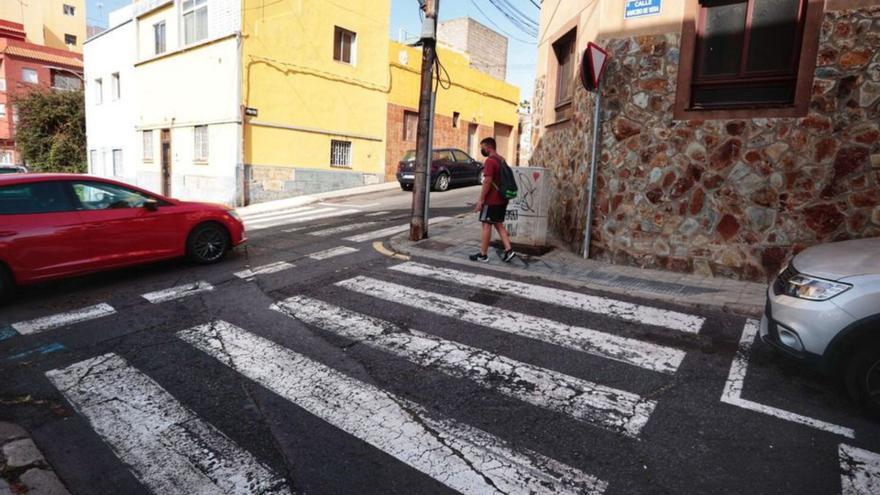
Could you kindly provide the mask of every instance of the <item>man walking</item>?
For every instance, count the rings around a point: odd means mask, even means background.
[[[481,242],[480,252],[470,256],[471,261],[488,262],[488,250],[492,234],[493,225],[501,238],[505,250],[502,256],[504,262],[511,262],[516,255],[512,248],[507,230],[504,225],[508,200],[500,192],[501,178],[501,167],[504,160],[496,151],[496,142],[494,138],[488,137],[480,141],[481,153],[486,158],[483,172],[484,178],[478,201],[475,208],[475,212],[479,213],[479,219],[482,223]]]

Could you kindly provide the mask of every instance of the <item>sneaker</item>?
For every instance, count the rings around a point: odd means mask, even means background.
[[[468,258],[472,261],[479,262],[484,262],[484,263],[489,261],[489,259],[488,255],[484,255],[480,253],[479,253],[472,255]]]
[[[502,260],[507,263],[511,262],[517,255],[517,253],[511,249],[504,252],[502,256]]]

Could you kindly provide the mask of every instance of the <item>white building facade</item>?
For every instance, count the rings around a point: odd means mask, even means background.
[[[134,74],[135,50],[135,26],[131,19],[131,5],[110,14],[109,29],[84,43],[84,60],[89,60],[84,69],[86,108],[86,125],[88,148],[88,168],[90,174],[119,180],[136,184],[137,169],[135,139],[135,96],[137,92]]]
[[[87,42],[85,52],[86,75],[94,94],[101,85],[105,94],[112,97],[115,81],[113,74],[118,73],[124,85],[119,105],[107,105],[92,94],[87,103],[87,120],[90,150],[104,150],[116,132],[129,136],[123,140],[131,149],[130,154],[123,149],[124,161],[131,155],[122,175],[117,175],[106,166],[90,166],[90,173],[118,179],[180,199],[219,202],[234,206],[240,197],[241,144],[240,75],[240,0],[143,0],[117,12],[128,17],[128,21]],[[127,65],[126,70],[114,66]]]

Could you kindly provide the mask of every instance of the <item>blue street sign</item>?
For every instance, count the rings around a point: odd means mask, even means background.
[[[626,0],[625,5],[625,19],[635,18],[658,14],[661,12],[661,4],[662,0]]]

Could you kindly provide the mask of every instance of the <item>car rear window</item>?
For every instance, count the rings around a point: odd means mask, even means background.
[[[73,206],[63,184],[59,182],[34,182],[0,187],[0,215],[11,215],[49,213],[74,210]]]
[[[401,161],[405,162],[414,161],[416,157],[416,152],[415,150],[411,150],[406,152]]]

